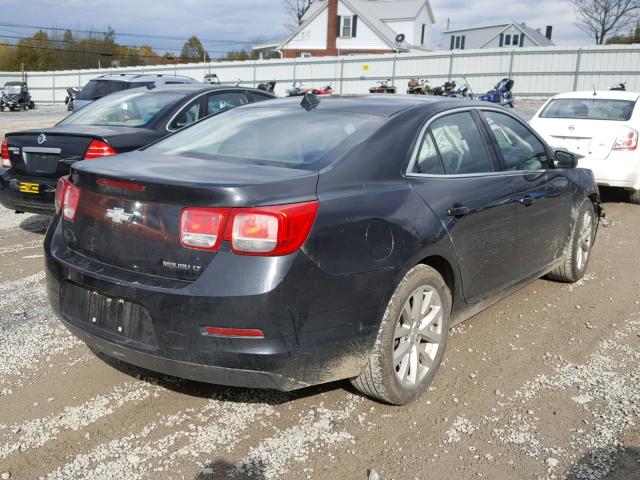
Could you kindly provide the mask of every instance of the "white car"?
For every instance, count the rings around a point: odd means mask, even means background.
[[[591,169],[599,185],[623,188],[629,192],[631,202],[640,204],[640,150],[638,146],[640,126],[640,93],[617,91],[587,91],[558,94],[545,103],[530,122],[531,126],[540,133],[551,146],[566,149],[578,155],[580,167]]]

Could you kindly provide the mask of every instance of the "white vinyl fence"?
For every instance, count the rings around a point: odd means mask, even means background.
[[[276,94],[284,95],[293,82],[301,82],[306,87],[320,87],[331,84],[335,92],[344,94],[365,93],[380,80],[390,79],[400,93],[406,91],[407,81],[412,78],[429,79],[432,87],[451,79],[461,82],[463,74],[475,93],[488,91],[502,76],[515,79],[515,96],[544,98],[556,93],[574,90],[607,89],[614,84],[626,81],[628,90],[640,91],[640,44],[632,45],[580,47],[558,47],[474,50],[412,54],[365,55],[230,62],[222,62],[66,71],[28,72],[29,87],[36,103],[59,103],[64,101],[67,87],[81,87],[91,79],[104,74],[134,73],[143,74],[185,75],[202,81],[205,74],[216,73],[223,83],[237,83],[250,86],[273,80],[277,81]],[[0,82],[19,79],[20,75],[13,72],[0,72]]]

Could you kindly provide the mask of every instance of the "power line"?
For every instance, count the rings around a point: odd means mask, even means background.
[[[74,29],[55,27],[38,26],[21,24],[7,23],[0,23],[0,26],[19,28],[24,28],[40,30],[61,31],[66,31],[68,30],[80,33],[107,35],[112,32],[105,31],[89,30]],[[113,31],[113,36],[161,39],[185,41],[184,37],[147,34],[130,33]],[[238,40],[216,39],[204,39],[200,38],[200,42],[213,43],[224,45],[248,45],[256,42],[257,39]],[[273,37],[274,40],[281,37]],[[264,39],[266,42],[272,39]]]

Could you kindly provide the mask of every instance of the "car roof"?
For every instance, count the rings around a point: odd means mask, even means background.
[[[465,106],[477,106],[477,102],[468,102],[460,103],[460,99],[432,96],[372,94],[370,95],[336,95],[316,96],[320,101],[316,109],[375,115],[389,117],[409,109],[417,107],[431,107],[435,110],[445,105],[453,108]],[[294,96],[246,105],[240,108],[299,108],[304,96]]]
[[[110,80],[128,82],[133,83],[137,82],[160,81],[164,80],[168,81],[175,80],[197,82],[196,80],[190,77],[173,75],[155,74],[141,75],[143,74],[129,74],[124,73],[120,74],[108,74],[102,75],[91,80]]]
[[[602,90],[596,90],[594,96],[594,90],[588,90],[586,91],[566,92],[554,96],[553,99],[599,99],[620,100],[637,101],[640,97],[640,93],[636,92],[628,91]]]
[[[145,86],[133,88],[112,93],[109,97],[120,95],[127,95],[136,92],[142,92],[146,91],[150,94],[167,92],[182,93],[186,95],[197,94],[202,92],[220,90],[233,90],[254,91],[263,95],[272,96],[269,92],[249,87],[238,86],[229,84],[211,84],[197,83],[195,84],[172,84],[168,85],[164,84],[158,85],[150,89]]]

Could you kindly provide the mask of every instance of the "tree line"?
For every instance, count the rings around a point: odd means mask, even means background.
[[[212,60],[197,36],[192,36],[186,40],[179,54],[168,52],[160,54],[148,45],[133,46],[118,44],[115,39],[115,32],[109,28],[105,33],[98,35],[92,34],[79,37],[70,30],[59,32],[47,32],[41,30],[29,37],[21,38],[14,44],[0,41],[0,71],[17,71],[22,69],[34,71],[76,69],[119,66],[133,66],[200,62]]]

